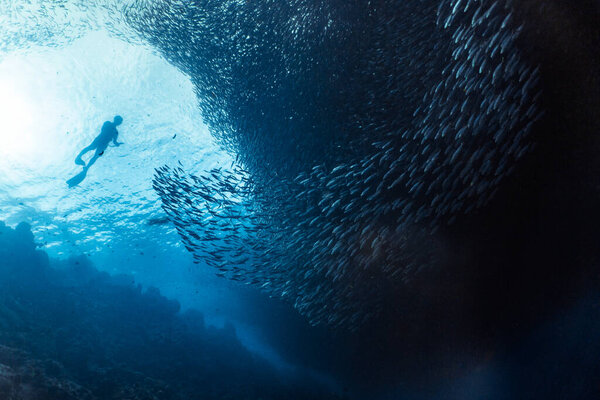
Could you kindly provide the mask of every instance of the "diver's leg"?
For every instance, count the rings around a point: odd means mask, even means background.
[[[85,162],[81,159],[82,156],[89,151],[93,150],[96,147],[92,144],[83,149],[78,155],[75,160],[75,162],[78,166],[79,165],[85,166]]]
[[[89,160],[87,164],[87,165],[83,168],[87,170],[88,169],[94,164],[99,157],[99,156],[98,152],[96,152],[93,157]]]
[[[90,168],[96,161],[100,156],[102,156],[106,148],[104,147],[97,147],[94,155],[89,161],[86,167],[84,167],[86,170]]]

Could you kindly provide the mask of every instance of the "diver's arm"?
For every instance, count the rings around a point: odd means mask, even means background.
[[[121,142],[118,142],[117,140],[118,136],[118,132],[117,131],[113,137],[113,144],[116,146],[118,146],[124,143]]]

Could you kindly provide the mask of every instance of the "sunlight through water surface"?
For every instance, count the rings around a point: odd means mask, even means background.
[[[130,44],[111,36],[105,31],[94,31],[65,47],[35,47],[5,54],[0,59],[0,117],[2,121],[0,156],[0,219],[12,224],[25,220],[33,226],[36,237],[51,255],[64,256],[83,252],[93,256],[103,247],[116,243],[130,247],[133,238],[139,241],[145,236],[151,244],[159,230],[164,252],[169,251],[169,245],[179,247],[177,235],[170,226],[146,224],[149,219],[163,217],[157,197],[151,186],[154,169],[166,164],[174,165],[180,162],[192,170],[201,170],[232,162],[230,157],[219,149],[210,136],[198,111],[197,100],[190,79],[147,47]],[[104,121],[111,120],[118,113],[125,118],[119,129],[119,140],[125,144],[117,148],[111,146],[89,171],[85,180],[77,187],[69,189],[65,181],[82,170],[74,162],[75,156],[97,136]],[[93,155],[91,151],[83,158],[87,160]]]

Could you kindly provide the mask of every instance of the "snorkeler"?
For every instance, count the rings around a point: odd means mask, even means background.
[[[96,161],[99,157],[103,155],[111,140],[116,147],[124,143],[117,141],[118,133],[116,127],[122,123],[123,119],[120,115],[114,117],[113,122],[108,121],[104,122],[99,135],[95,138],[91,144],[83,149],[75,159],[75,164],[83,166],[83,170],[78,174],[67,181],[68,186],[72,187],[76,186],[84,180],[88,170]],[[87,164],[81,158],[84,154],[91,150],[95,150],[94,156],[89,161]]]
[[[111,140],[116,147],[124,143],[117,142],[118,132],[116,127],[122,123],[123,119],[120,115],[114,117],[113,122],[108,121],[104,122],[100,133],[89,146],[83,149],[75,159],[75,164],[84,166],[84,169],[89,169],[99,157],[103,155]],[[96,149],[96,150],[94,155],[87,164],[81,158],[86,152]]]

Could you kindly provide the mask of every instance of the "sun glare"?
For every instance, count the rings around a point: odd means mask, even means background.
[[[15,53],[7,56],[0,63],[0,171],[13,173],[16,167],[23,173],[41,174],[61,156],[60,148],[65,146],[64,140],[58,135],[64,130],[60,123],[60,114],[65,111],[56,82],[57,73],[55,60],[44,61],[45,53],[36,55]]]
[[[18,82],[12,81],[10,76],[0,76],[0,158],[15,162],[28,157],[33,148],[33,111],[28,98],[24,94],[24,88],[18,87]]]

